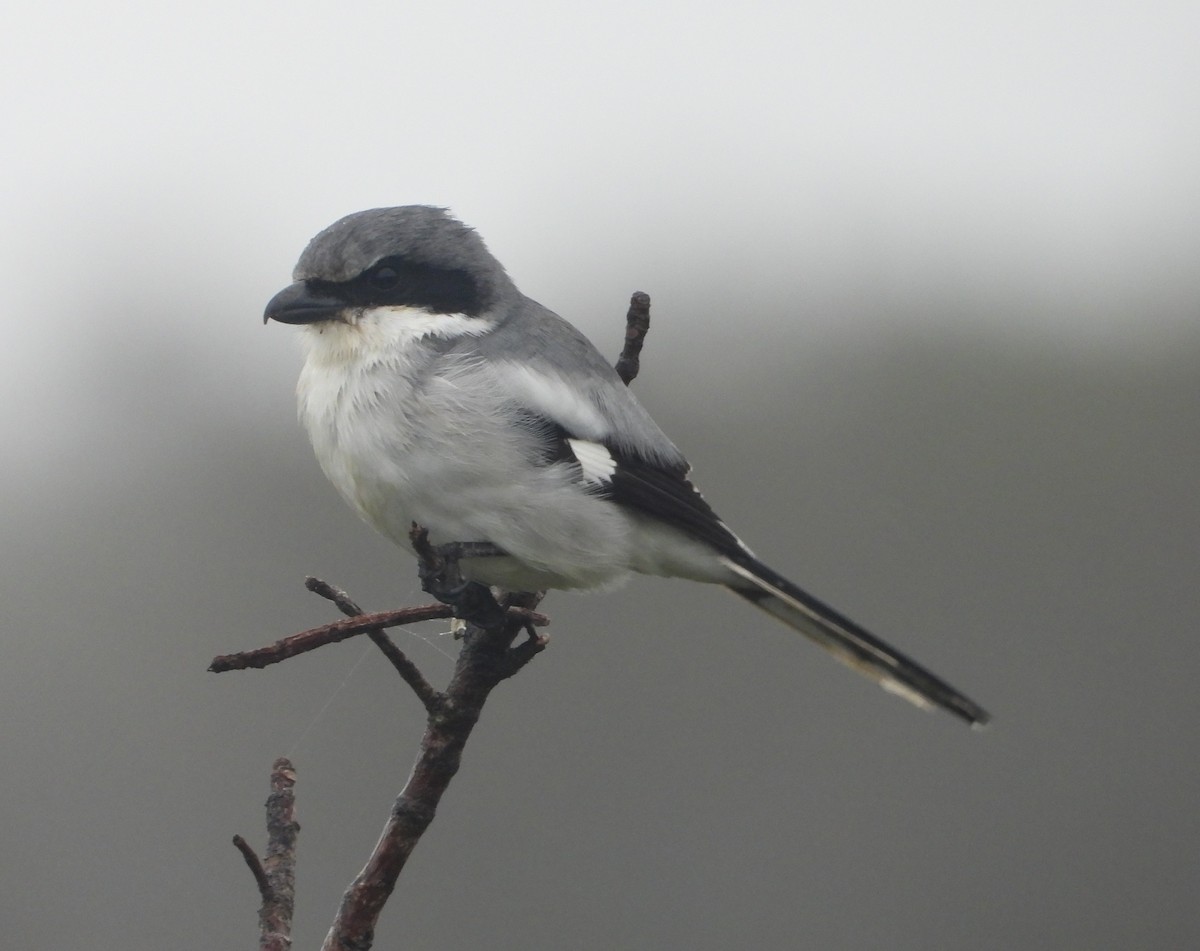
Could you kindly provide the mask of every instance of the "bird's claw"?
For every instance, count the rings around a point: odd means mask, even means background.
[[[418,575],[423,589],[438,600],[453,607],[457,617],[488,630],[498,630],[506,621],[505,609],[498,604],[489,587],[481,583],[464,580],[459,563],[462,557],[483,557],[504,555],[503,551],[487,542],[452,543],[436,546],[429,543],[427,532],[414,525],[411,537],[418,556]]]

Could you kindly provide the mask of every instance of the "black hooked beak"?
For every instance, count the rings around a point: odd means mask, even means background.
[[[269,320],[290,324],[307,324],[336,319],[347,307],[346,301],[315,291],[304,282],[295,282],[274,296],[266,306],[263,318],[264,324]]]

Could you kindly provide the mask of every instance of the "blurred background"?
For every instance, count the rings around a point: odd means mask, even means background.
[[[984,733],[908,708],[737,601],[700,585],[640,579],[615,594],[550,596],[551,649],[492,697],[457,778],[383,917],[378,948],[1175,949],[1200,944],[1197,718],[1200,419],[1200,12],[1186,3],[743,3],[717,9],[682,3],[211,4],[188,8],[115,0],[13,12],[0,40],[3,120],[0,537],[0,924],[13,948],[233,949],[255,944],[257,892],[229,838],[239,831],[261,847],[269,765],[283,753],[296,761],[301,824],[296,948],[316,948],[407,774],[423,724],[420,707],[368,644],[352,641],[262,672],[207,674],[212,655],[259,645],[336,616],[300,584],[309,572],[346,587],[369,610],[422,602],[412,562],[361,525],[324,481],[295,418],[296,331],[259,320],[310,236],[343,214],[374,205],[445,204],[479,230],[525,292],[565,315],[615,358],[631,291],[651,293],[654,321],[636,391],[692,461],[707,498],[767,561],[931,667],[994,712]],[[432,680],[444,683],[456,645],[435,625],[395,634]]]

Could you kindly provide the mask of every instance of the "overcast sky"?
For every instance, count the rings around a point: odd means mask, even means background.
[[[688,585],[643,581],[614,596],[552,595],[552,647],[494,698],[428,840],[421,845],[380,930],[379,947],[462,948],[1047,948],[1175,949],[1200,943],[1196,843],[1200,404],[1200,12],[1190,3],[743,3],[710,10],[694,4],[211,4],[193,9],[122,2],[29,7],[9,16],[0,45],[4,147],[0,205],[5,341],[0,350],[1,445],[0,926],[20,948],[252,946],[255,892],[228,836],[261,837],[260,805],[274,756],[296,757],[302,825],[297,947],[317,947],[342,888],[360,865],[413,758],[420,712],[364,646],[351,644],[259,674],[207,675],[207,660],[331,618],[299,585],[318,571],[379,610],[419,597],[411,562],[359,524],[322,479],[293,415],[298,349],[290,328],[261,326],[260,313],[313,233],[351,210],[415,202],[445,205],[478,229],[524,291],[569,318],[615,356],[629,292],[649,291],[655,320],[637,393],[686,452],[712,504],[775,566],[922,660],[993,711],[997,724],[981,735],[907,709],[727,598]],[[434,680],[447,675],[454,646],[432,628],[404,642]]]

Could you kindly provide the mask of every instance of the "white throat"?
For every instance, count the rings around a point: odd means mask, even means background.
[[[303,334],[309,361],[331,367],[353,363],[400,360],[410,348],[426,338],[451,339],[464,336],[479,336],[494,329],[495,321],[461,314],[434,314],[421,308],[406,306],[386,306],[373,308],[348,309],[343,320],[329,321],[307,325]]]
[[[494,321],[457,314],[432,314],[420,308],[393,306],[358,310],[343,321],[329,321],[307,326],[303,337],[308,353],[297,387],[300,417],[309,434],[319,462],[334,485],[365,518],[402,545],[406,539],[410,517],[402,503],[403,465],[417,433],[431,428],[427,416],[439,410],[428,391],[415,390],[422,369],[435,355],[428,343],[435,338],[448,339],[485,334],[496,327]]]

